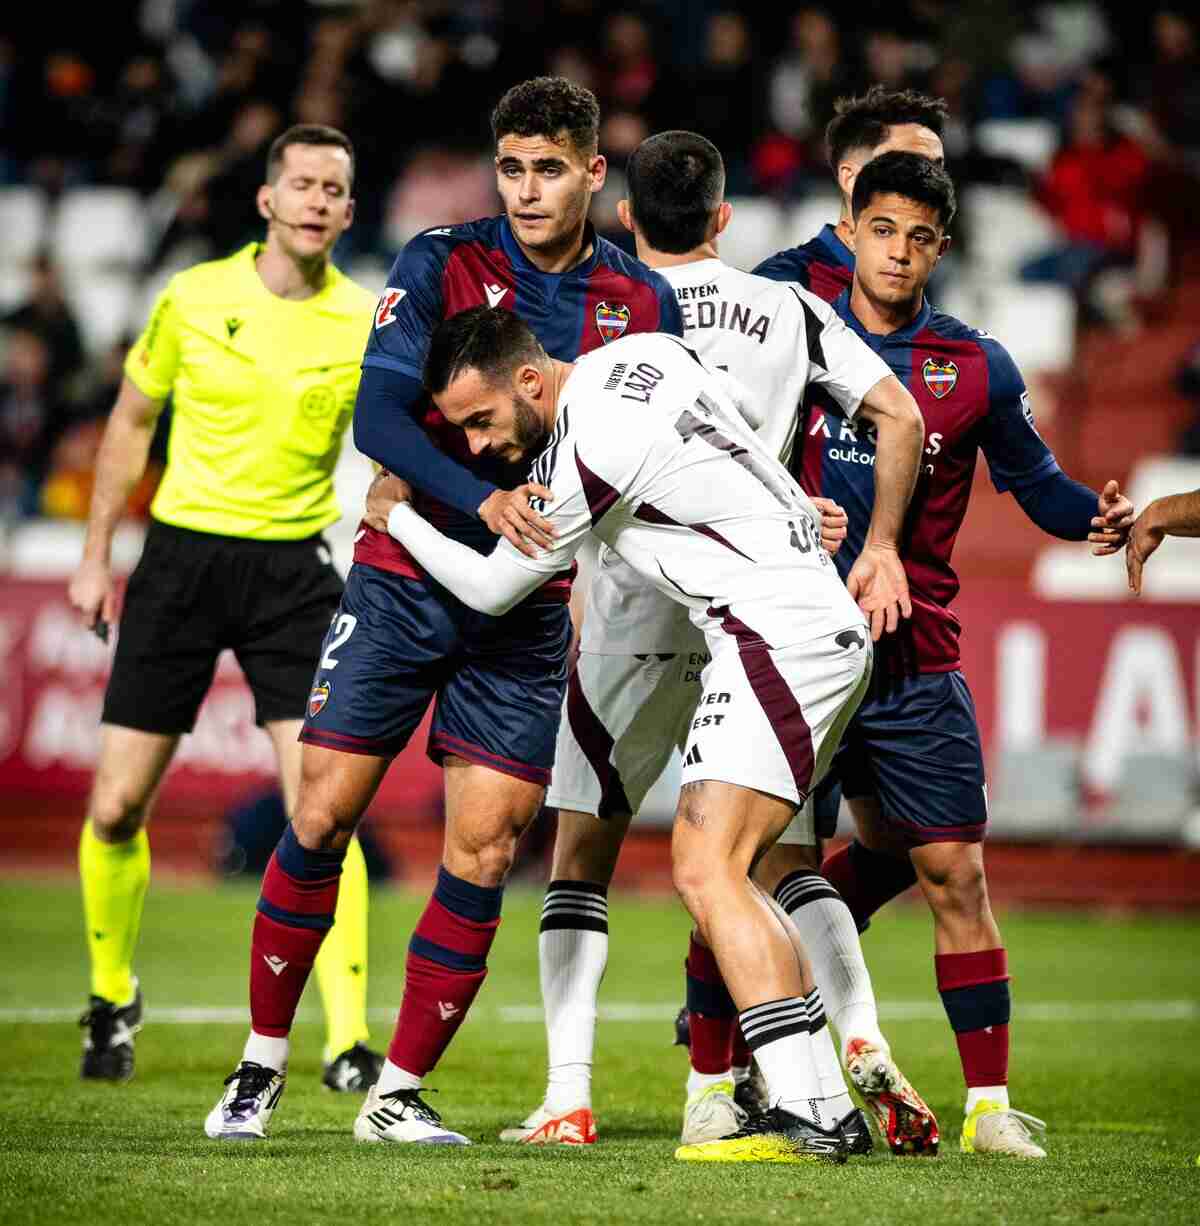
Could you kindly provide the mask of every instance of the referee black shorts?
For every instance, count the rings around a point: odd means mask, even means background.
[[[317,659],[329,623],[338,606],[343,584],[319,535],[297,541],[261,541],[191,531],[151,520],[142,556],[127,585],[114,661],[103,708],[102,722],[160,734],[184,734],[192,729],[223,649],[232,649],[254,695],[257,723],[303,719]]]

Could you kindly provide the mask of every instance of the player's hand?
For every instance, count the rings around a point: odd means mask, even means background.
[[[555,529],[550,521],[531,507],[529,499],[536,498],[547,501],[553,497],[552,490],[542,485],[530,482],[509,491],[497,490],[478,507],[479,516],[493,533],[504,537],[523,554],[529,557],[536,557],[539,549],[553,549]]]
[[[821,497],[813,497],[811,500],[821,516],[820,543],[831,556],[837,552],[848,533],[848,516],[845,510],[833,500]]]
[[[909,618],[912,610],[906,575],[897,548],[877,543],[868,543],[856,560],[846,580],[847,589],[868,619],[873,641],[878,641],[884,631],[891,633],[897,629],[901,617]]]
[[[1093,544],[1092,553],[1097,556],[1106,556],[1117,552],[1126,542],[1134,522],[1134,507],[1131,501],[1120,493],[1118,483],[1111,479],[1104,487],[1098,499],[1098,515],[1091,520],[1092,530],[1086,539]]]
[[[412,494],[411,486],[404,480],[382,468],[372,481],[366,496],[366,506],[364,518],[369,527],[384,533],[388,533],[388,516],[393,507],[401,502],[411,502]]]
[[[1126,563],[1129,587],[1137,595],[1141,595],[1142,579],[1142,570],[1146,561],[1161,544],[1165,534],[1162,529],[1152,522],[1151,515],[1153,503],[1135,521],[1129,534],[1126,550]]]
[[[107,626],[114,624],[116,617],[116,587],[108,563],[85,558],[70,581],[68,589],[68,597],[71,604],[79,612],[86,627],[97,632],[102,639],[107,639]]]

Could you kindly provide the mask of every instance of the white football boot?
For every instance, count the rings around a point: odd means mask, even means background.
[[[683,1145],[699,1144],[723,1138],[738,1132],[747,1119],[747,1113],[734,1100],[735,1087],[733,1080],[713,1083],[698,1089],[689,1096],[685,1105],[680,1139]]]
[[[206,1135],[212,1139],[246,1140],[265,1139],[269,1122],[285,1086],[284,1073],[251,1061],[242,1061],[225,1082],[226,1090],[207,1117],[204,1125]]]
[[[354,1124],[354,1136],[358,1141],[452,1145],[470,1145],[468,1138],[443,1126],[440,1115],[421,1099],[419,1089],[403,1089],[380,1094],[377,1085],[372,1085]]]
[[[1046,1158],[1046,1150],[1033,1139],[1033,1131],[1044,1135],[1046,1128],[1045,1122],[1031,1115],[1005,1107],[1001,1103],[982,1099],[965,1119],[960,1142],[961,1151],[965,1153],[993,1154],[1030,1159]]]

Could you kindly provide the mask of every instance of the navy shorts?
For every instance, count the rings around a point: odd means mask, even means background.
[[[987,810],[983,757],[973,699],[961,671],[898,678],[873,677],[868,693],[846,730],[827,777],[814,797],[817,836],[828,839],[836,831],[839,798],[873,795],[879,799],[884,823],[913,844],[946,841],[978,842],[984,838]]]
[[[564,603],[528,601],[499,618],[476,613],[432,580],[410,578],[359,563],[352,567],[342,599],[322,646],[300,740],[340,751],[391,757],[404,748],[433,697],[436,701],[427,751],[436,763],[451,754],[537,784],[549,783],[567,673],[566,659],[571,637],[570,613]]]

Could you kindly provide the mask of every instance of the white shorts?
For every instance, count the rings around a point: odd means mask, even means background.
[[[673,653],[636,655],[609,655],[581,652],[569,679],[557,741],[554,766],[546,800],[547,806],[604,817],[628,813],[637,815],[647,795],[685,739],[702,689],[702,675],[709,658],[703,635],[695,630],[690,649]]]
[[[812,811],[807,799],[829,767],[844,730],[861,701],[868,684],[873,654],[869,633],[862,624],[834,634],[779,650],[729,640],[715,655],[703,676],[703,692],[692,722],[684,752],[682,782],[723,781],[778,796],[800,806],[789,842],[812,842]]]

